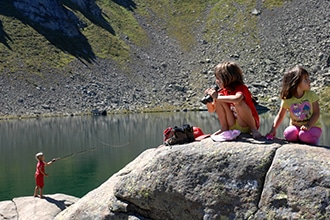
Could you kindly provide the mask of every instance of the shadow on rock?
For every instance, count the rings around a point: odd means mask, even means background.
[[[66,209],[65,201],[63,200],[57,200],[47,196],[44,196],[44,198],[47,202],[55,204],[59,209],[63,211],[65,209]]]
[[[134,1],[130,0],[114,0],[112,1],[119,5],[126,8],[127,9],[131,11],[135,11],[133,10],[136,9],[136,3]]]
[[[9,35],[4,31],[2,22],[0,19],[0,43],[4,44],[8,49],[12,50],[12,49],[8,43],[8,41],[12,41]]]
[[[50,2],[54,8],[51,10],[47,10],[43,7],[39,7],[36,5],[29,5],[31,3],[24,1],[20,2],[19,8],[15,7],[13,1],[5,0],[1,3],[0,10],[0,14],[9,17],[13,17],[19,20],[23,23],[31,27],[46,38],[51,44],[65,52],[74,56],[82,62],[86,61],[90,63],[94,62],[96,57],[88,40],[79,30],[81,22],[75,14],[57,2]],[[9,35],[1,31],[2,28],[0,27],[0,42],[3,42],[8,45],[8,39],[11,39]],[[39,13],[33,11],[33,21],[30,17],[30,12],[25,10],[27,3],[32,10],[38,8]]]
[[[80,11],[83,15],[93,23],[98,26],[101,27],[106,30],[113,35],[115,35],[115,32],[111,25],[109,24],[103,16],[102,9],[94,2],[96,1],[87,1],[81,6],[70,0],[63,0],[63,4],[70,8],[74,10]]]
[[[241,141],[241,142],[257,144],[268,144],[266,145],[273,144],[279,144],[281,145],[288,144],[288,142],[286,140],[278,138],[274,138],[273,140],[269,140],[264,137],[258,138],[260,139],[255,139],[249,134],[240,134],[240,135],[237,140]]]

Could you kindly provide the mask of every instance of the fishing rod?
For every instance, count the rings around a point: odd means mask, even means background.
[[[105,146],[101,147],[97,147],[87,148],[87,149],[72,153],[66,155],[61,157],[53,158],[52,161],[54,162],[58,160],[61,160],[69,158],[82,154],[92,151],[94,151],[100,148],[105,148]],[[127,145],[131,142],[127,142],[123,144],[119,145],[111,145],[107,143],[101,141],[95,138],[98,142],[104,145],[112,147],[122,147]]]
[[[95,148],[91,148],[83,150],[69,154],[66,155],[61,157],[54,158],[52,161],[54,162],[58,160],[62,160],[68,158],[73,157],[80,154],[86,153],[90,151],[93,151],[97,149],[97,147],[93,147]]]

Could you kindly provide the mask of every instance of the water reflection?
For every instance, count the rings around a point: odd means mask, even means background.
[[[76,117],[29,119],[22,120],[0,121],[0,130],[1,134],[0,145],[0,201],[11,199],[15,197],[32,195],[34,187],[34,174],[36,163],[34,156],[39,151],[44,152],[47,161],[55,157],[63,158],[50,166],[46,167],[46,171],[50,175],[45,180],[44,194],[63,193],[81,197],[89,191],[97,187],[113,174],[123,167],[146,149],[158,147],[162,142],[162,132],[166,127],[185,124],[201,127],[205,133],[212,133],[220,128],[215,114],[211,115],[207,112],[188,112],[186,113],[164,113],[121,115],[111,115],[104,117]],[[323,132],[320,144],[329,146],[329,132],[330,116],[322,116]],[[267,113],[260,116],[261,123],[260,132],[263,134],[267,133],[274,119],[274,115]],[[279,137],[288,123],[287,118],[278,130]]]

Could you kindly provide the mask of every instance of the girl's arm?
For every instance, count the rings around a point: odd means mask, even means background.
[[[52,159],[52,160],[46,163],[45,162],[45,166],[51,165],[52,163],[56,161],[56,159]]]
[[[266,136],[276,136],[276,131],[277,129],[280,125],[285,117],[286,113],[286,109],[285,109],[281,107],[279,111],[274,120],[272,127],[270,131]]]
[[[308,122],[306,125],[302,125],[300,129],[303,130],[307,130],[311,128],[317,121],[319,118],[320,114],[320,110],[319,106],[318,101],[317,101],[313,103],[313,113]]]
[[[214,92],[210,94],[212,97],[214,101],[212,103],[208,103],[207,106],[209,112],[214,112],[216,110],[215,107],[215,102],[220,101],[218,102],[233,103],[237,103],[241,102],[244,98],[244,95],[240,92],[239,92],[234,95],[218,95],[218,93],[216,92]]]
[[[239,92],[234,95],[220,96],[218,96],[216,100],[219,101],[229,103],[238,103],[240,102],[244,99],[244,95],[241,93]]]

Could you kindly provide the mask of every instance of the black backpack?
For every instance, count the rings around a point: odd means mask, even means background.
[[[184,124],[182,127],[178,127],[176,126],[172,128],[173,127],[170,127],[164,130],[163,135],[164,133],[164,143],[166,146],[171,145],[189,143],[195,141],[193,129],[193,127],[188,124]]]

